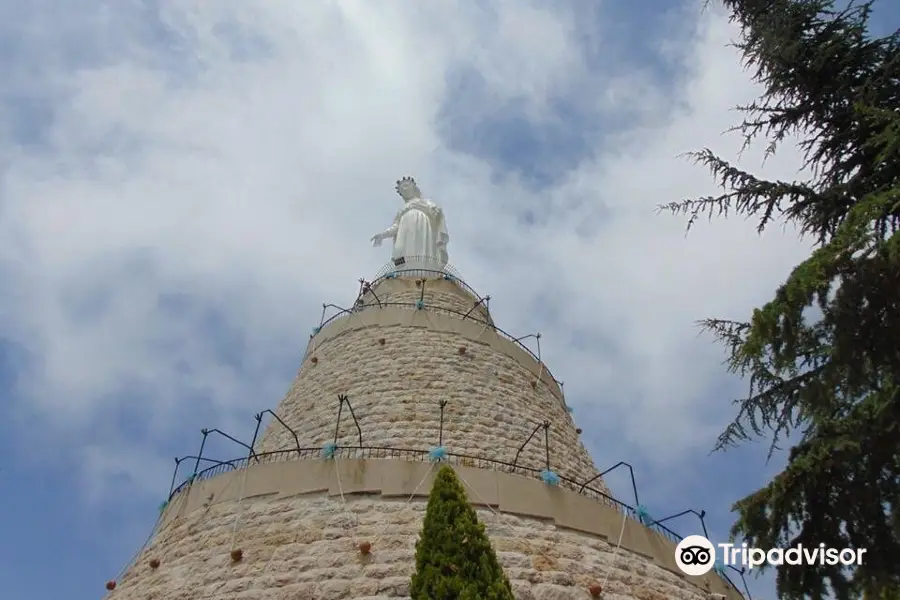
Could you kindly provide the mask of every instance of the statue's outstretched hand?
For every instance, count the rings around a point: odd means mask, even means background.
[[[382,244],[383,238],[381,234],[377,234],[372,237],[370,241],[371,241],[374,247],[378,247]]]

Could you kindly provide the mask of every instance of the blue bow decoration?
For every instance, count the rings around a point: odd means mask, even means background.
[[[636,515],[639,521],[643,524],[648,526],[654,522],[649,512],[645,506],[639,504],[636,510]]]
[[[425,304],[423,300],[417,300],[416,303],[416,308],[420,310],[424,309],[425,308]]]
[[[542,481],[546,484],[551,486],[555,486],[559,484],[560,478],[558,474],[553,471],[549,469],[545,469],[540,473],[540,477]]]
[[[321,453],[322,457],[327,460],[335,458],[334,457],[337,446],[334,442],[329,442],[323,445]]]
[[[447,451],[446,447],[442,446],[438,446],[430,449],[428,455],[430,462],[439,462],[444,460],[447,455]]]

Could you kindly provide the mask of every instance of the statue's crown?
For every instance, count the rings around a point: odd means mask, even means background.
[[[402,196],[402,192],[401,190],[408,187],[412,187],[418,190],[418,187],[415,181],[412,177],[407,176],[402,178],[396,182],[395,190]]]

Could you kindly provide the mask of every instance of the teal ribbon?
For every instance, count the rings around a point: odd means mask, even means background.
[[[638,505],[636,511],[636,515],[641,523],[648,526],[654,522],[649,512],[644,505]]]
[[[547,469],[540,473],[540,477],[543,482],[548,485],[552,486],[556,486],[560,483],[560,478],[558,474],[551,470]]]
[[[440,462],[444,460],[447,455],[447,451],[446,447],[442,446],[438,446],[430,449],[428,455],[430,462]]]
[[[322,458],[327,459],[325,460],[333,459],[337,448],[337,445],[333,442],[329,442],[324,444],[321,452]]]

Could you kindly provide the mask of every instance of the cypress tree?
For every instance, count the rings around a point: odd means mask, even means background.
[[[416,570],[412,577],[410,589],[411,600],[514,600],[512,590],[486,534],[483,523],[479,522],[475,511],[469,503],[462,485],[451,467],[443,465],[438,472],[428,501],[422,534],[416,545]]]

